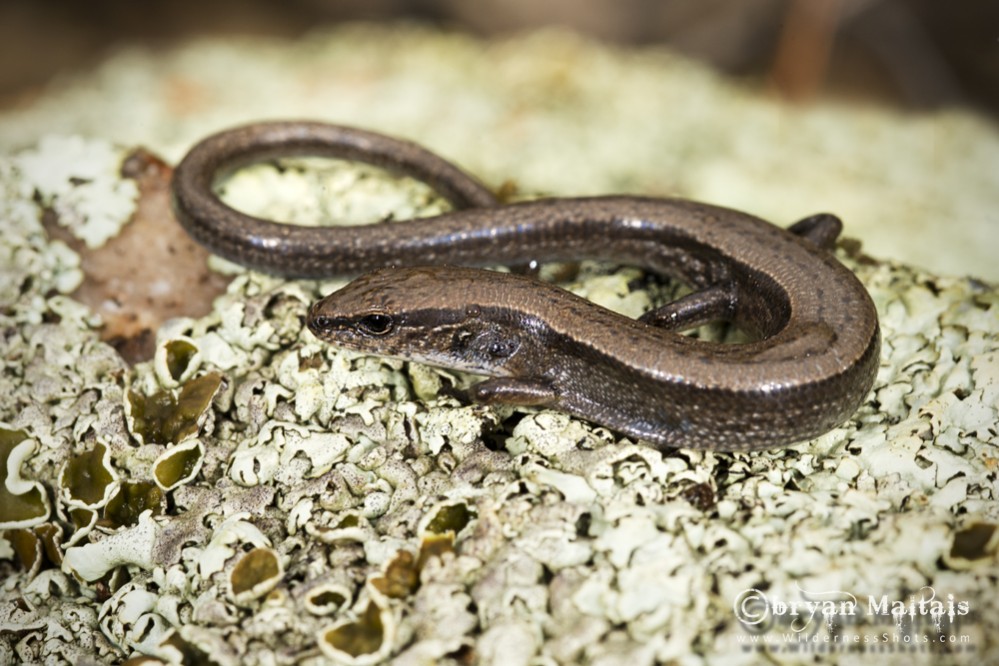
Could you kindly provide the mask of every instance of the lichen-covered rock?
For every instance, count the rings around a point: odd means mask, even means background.
[[[59,145],[106,166],[115,149],[96,141],[45,145],[0,162],[0,205],[11,232],[0,235],[0,456],[0,521],[0,663],[119,661],[132,656],[136,663],[584,663],[603,664],[809,662],[834,652],[801,648],[835,635],[865,647],[833,655],[843,664],[882,658],[906,665],[967,657],[985,662],[999,654],[997,432],[999,413],[999,289],[983,282],[935,276],[840,249],[839,256],[869,288],[881,316],[885,342],[876,386],[855,418],[826,435],[790,448],[758,453],[660,452],[561,413],[466,405],[456,397],[469,378],[390,360],[362,357],[319,344],[301,324],[309,302],[342,282],[291,282],[240,272],[206,317],[174,319],[159,331],[155,359],[130,369],[96,335],[98,320],[64,295],[80,277],[73,257],[62,244],[45,242],[34,187],[55,211],[77,211],[82,230],[123,222],[128,191],[104,177],[83,183],[95,167],[67,168],[55,186],[19,166]],[[443,208],[423,187],[350,165],[295,161],[244,168],[225,186],[230,202],[264,216],[315,222],[329,215],[345,220],[402,218]],[[585,262],[566,286],[632,316],[671,293],[630,269]]]

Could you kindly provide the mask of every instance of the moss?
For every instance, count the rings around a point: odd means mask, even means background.
[[[128,392],[133,431],[144,443],[177,443],[197,433],[199,419],[208,408],[213,398],[221,385],[222,377],[219,373],[212,372],[186,382],[177,395],[170,391],[164,390],[147,397],[132,390]]]

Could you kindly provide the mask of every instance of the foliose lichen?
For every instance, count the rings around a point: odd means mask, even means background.
[[[37,442],[29,438],[25,432],[11,429],[0,425],[0,528],[17,528],[30,527],[44,521],[49,515],[50,510],[48,497],[42,484],[36,481],[31,481],[21,477],[21,467],[25,460],[36,452]]]
[[[996,526],[999,522],[995,425],[999,419],[999,297],[995,286],[872,261],[841,248],[838,255],[871,291],[881,316],[885,342],[876,387],[853,419],[822,437],[787,449],[750,454],[685,451],[660,452],[563,414],[468,405],[458,397],[467,378],[393,360],[360,357],[319,344],[301,324],[309,303],[341,282],[289,282],[241,272],[205,318],[174,320],[160,329],[155,361],[129,369],[97,336],[93,314],[64,296],[81,277],[73,253],[44,239],[33,186],[8,161],[0,163],[5,234],[0,237],[0,330],[6,367],[0,379],[0,417],[7,432],[4,489],[14,497],[28,496],[27,525],[9,529],[0,540],[0,663],[99,662],[170,663],[561,663],[705,663],[758,658],[739,642],[757,630],[738,602],[754,589],[774,628],[781,605],[829,590],[879,604],[921,595],[968,604],[969,617],[942,626],[986,661],[997,653]],[[408,218],[414,212],[440,210],[441,203],[368,171],[291,163],[245,169],[228,191],[233,202],[268,218],[283,214],[239,197],[276,189],[289,219],[364,216]],[[662,295],[632,269],[584,262],[566,285],[632,315]],[[858,624],[859,630],[896,631],[891,613]],[[939,652],[902,653],[896,663],[932,663]],[[899,634],[931,625],[901,612]],[[382,207],[385,190],[405,203],[396,216]],[[777,664],[799,656],[773,649],[764,656]],[[61,189],[46,200],[53,210],[66,210]]]

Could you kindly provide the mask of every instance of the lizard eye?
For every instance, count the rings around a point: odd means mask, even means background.
[[[391,331],[394,322],[391,316],[383,313],[373,313],[360,318],[357,323],[357,327],[361,332],[372,335],[383,335]]]

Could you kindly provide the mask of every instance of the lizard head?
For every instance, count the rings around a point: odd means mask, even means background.
[[[315,336],[334,345],[370,354],[417,361],[441,367],[491,376],[508,376],[513,372],[511,364],[523,348],[530,332],[505,304],[522,283],[534,283],[525,278],[475,269],[455,267],[384,268],[364,275],[310,306],[306,324]]]

